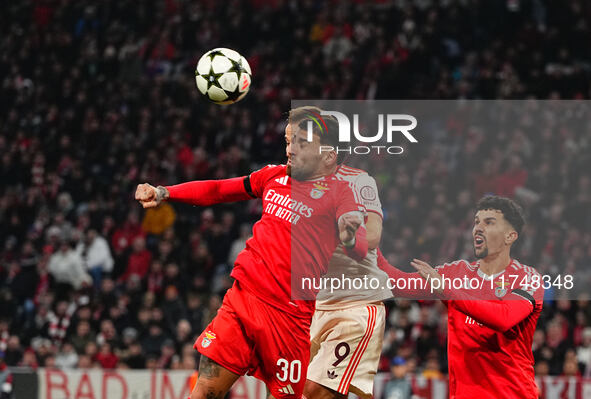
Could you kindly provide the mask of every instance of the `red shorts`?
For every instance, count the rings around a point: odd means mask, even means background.
[[[216,316],[195,342],[194,347],[202,354],[237,375],[251,375],[265,382],[271,394],[277,398],[301,398],[306,378],[310,352],[310,335],[309,328],[311,320],[296,317],[263,302],[236,282],[224,297],[223,303]]]

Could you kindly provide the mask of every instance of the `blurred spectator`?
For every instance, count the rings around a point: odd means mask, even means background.
[[[36,370],[39,366],[39,364],[34,350],[35,349],[29,348],[24,352],[22,360],[17,366],[20,367],[30,368],[34,370]]]
[[[161,352],[160,356],[158,360],[158,364],[157,368],[164,369],[170,368],[173,361],[173,356],[174,358],[176,350],[175,348],[174,341],[170,339],[166,339],[162,345]]]
[[[96,338],[96,342],[102,349],[103,343],[108,343],[111,345],[111,349],[117,346],[118,342],[117,330],[115,329],[113,321],[109,319],[106,319],[101,322],[100,327],[100,331]]]
[[[397,356],[392,359],[391,366],[391,376],[384,388],[382,399],[411,399],[411,384],[408,378],[408,370],[406,361],[403,357]]]
[[[150,356],[159,356],[161,352],[162,347],[167,338],[164,333],[162,328],[157,322],[152,322],[149,327],[147,336],[142,340],[142,346],[143,352],[147,357],[147,361]]]
[[[78,290],[84,286],[92,283],[91,277],[86,271],[81,256],[72,248],[68,242],[64,240],[59,246],[59,250],[50,257],[48,268],[49,272],[58,284],[56,291],[59,293],[67,293],[71,288]]]
[[[587,327],[583,330],[582,337],[582,341],[581,345],[577,350],[577,359],[582,367],[582,371],[585,376],[591,376],[591,327]]]
[[[146,367],[146,361],[144,353],[140,344],[135,342],[130,344],[128,353],[126,359],[125,357],[125,362],[128,364],[130,368],[135,369],[142,369]]]
[[[75,350],[79,354],[84,353],[87,344],[91,342],[95,342],[95,336],[91,330],[89,321],[81,320],[76,327],[76,332],[69,340],[72,344]]]
[[[49,324],[48,333],[49,337],[53,340],[54,344],[60,345],[66,336],[67,331],[70,325],[70,321],[72,316],[76,310],[77,305],[73,302],[69,303],[65,301],[59,301],[56,306],[55,312],[50,311],[47,316],[47,320]]]
[[[542,361],[537,361],[535,365],[535,373],[536,377],[543,377],[549,375],[550,371],[549,363],[545,360],[540,360]]]
[[[121,281],[126,282],[130,277],[135,276],[142,280],[145,277],[148,271],[152,255],[150,251],[146,249],[145,237],[139,236],[133,240],[133,251],[128,259],[127,268],[124,273],[120,278]]]
[[[182,348],[186,343],[193,344],[192,329],[191,325],[188,320],[184,319],[180,319],[176,327],[176,337],[175,335],[177,345],[177,349]]]
[[[72,344],[68,342],[65,342],[62,347],[60,351],[56,354],[55,365],[60,368],[67,368],[71,369],[76,367],[78,363],[79,358]]]
[[[100,346],[100,350],[96,355],[96,359],[99,364],[105,369],[115,369],[119,360],[117,356],[113,353],[111,345],[107,341]]]
[[[561,374],[565,357],[569,344],[565,338],[564,333],[560,324],[558,321],[553,321],[548,324],[547,333],[546,347],[548,350],[550,355],[549,359],[550,367],[551,374]]]
[[[164,276],[162,262],[156,259],[151,261],[150,270],[147,277],[147,287],[148,291],[156,295],[162,294],[163,286],[163,282]]]
[[[198,295],[190,291],[187,296],[187,308],[188,320],[191,325],[191,329],[194,331],[201,331],[204,324],[203,319],[204,308],[202,300]]]
[[[84,354],[90,357],[94,363],[96,360],[97,356],[99,349],[98,350],[98,345],[94,341],[92,342],[88,342],[85,347],[84,350]]]
[[[23,350],[21,346],[19,337],[15,335],[8,337],[7,347],[4,352],[4,360],[7,366],[15,366],[19,364],[22,358],[23,354]]]
[[[339,63],[344,61],[349,55],[353,49],[353,44],[349,38],[344,35],[341,28],[337,27],[333,36],[328,40],[324,46],[323,50],[325,58],[329,61]]]
[[[168,331],[175,331],[177,325],[180,320],[186,318],[186,312],[185,307],[183,303],[180,299],[178,289],[173,285],[169,285],[165,290],[163,303],[162,308],[167,326]]]
[[[212,295],[209,299],[207,307],[204,309],[202,319],[202,325],[198,330],[204,330],[208,324],[212,321],[215,316],[222,303],[222,301],[220,297],[216,295]]]
[[[89,369],[95,367],[95,365],[91,357],[85,354],[79,356],[78,363],[76,367],[76,368],[81,369]]]
[[[157,355],[153,354],[148,354],[146,357],[146,359],[145,368],[149,370],[154,370],[158,369],[158,359]]]
[[[441,371],[440,363],[437,357],[432,356],[427,359],[424,368],[422,372],[423,377],[427,378],[442,379],[444,376]]]
[[[131,210],[128,215],[127,220],[118,228],[113,233],[111,241],[113,247],[116,254],[121,254],[129,247],[130,247],[137,237],[144,235],[139,219],[138,210]]]
[[[78,243],[77,250],[82,257],[86,265],[88,271],[92,277],[94,282],[94,287],[98,290],[101,286],[102,278],[103,274],[108,274],[112,272],[114,263],[109,246],[105,238],[99,235],[96,230],[90,229],[86,234],[86,236],[84,240]]]

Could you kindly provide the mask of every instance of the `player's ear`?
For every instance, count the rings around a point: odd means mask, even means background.
[[[507,245],[511,245],[516,241],[518,237],[518,233],[514,230],[510,230],[506,233],[505,238],[505,242]]]
[[[337,157],[337,155],[335,151],[326,151],[328,152],[324,152],[325,156],[324,161],[326,165],[326,166],[330,166],[335,163],[336,163]]]

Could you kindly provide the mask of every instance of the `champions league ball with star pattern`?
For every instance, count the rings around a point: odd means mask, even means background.
[[[200,93],[216,104],[231,104],[241,100],[247,93],[251,84],[251,70],[249,65],[245,58],[237,52],[233,50],[225,48],[216,48],[205,53],[200,59],[197,64],[195,74],[196,84]]]

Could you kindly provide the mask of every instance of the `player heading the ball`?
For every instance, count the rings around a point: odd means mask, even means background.
[[[292,299],[292,273],[320,275],[325,273],[328,261],[339,243],[345,245],[347,254],[357,259],[363,259],[367,253],[367,243],[362,212],[349,185],[331,175],[336,167],[336,153],[319,153],[319,145],[329,145],[338,140],[336,129],[332,128],[322,134],[315,132],[312,143],[305,140],[306,133],[296,126],[288,125],[292,139],[288,151],[287,165],[269,165],[246,176],[223,180],[195,181],[167,187],[155,187],[147,183],[138,185],[135,196],[145,209],[157,206],[163,201],[178,201],[201,206],[258,198],[263,199],[263,215],[253,228],[253,235],[237,258],[231,275],[236,280],[233,286],[226,294],[218,314],[196,341],[194,347],[202,354],[199,369],[199,378],[190,399],[222,399],[237,379],[247,373],[265,382],[273,398],[301,398],[305,381],[309,356],[310,323],[314,310],[314,301]],[[312,209],[311,213],[301,211],[299,220],[283,217],[286,196],[297,197],[302,203],[299,209]],[[313,197],[314,189],[318,183],[327,188],[321,198]],[[336,121],[330,121],[330,126],[336,126]]]

